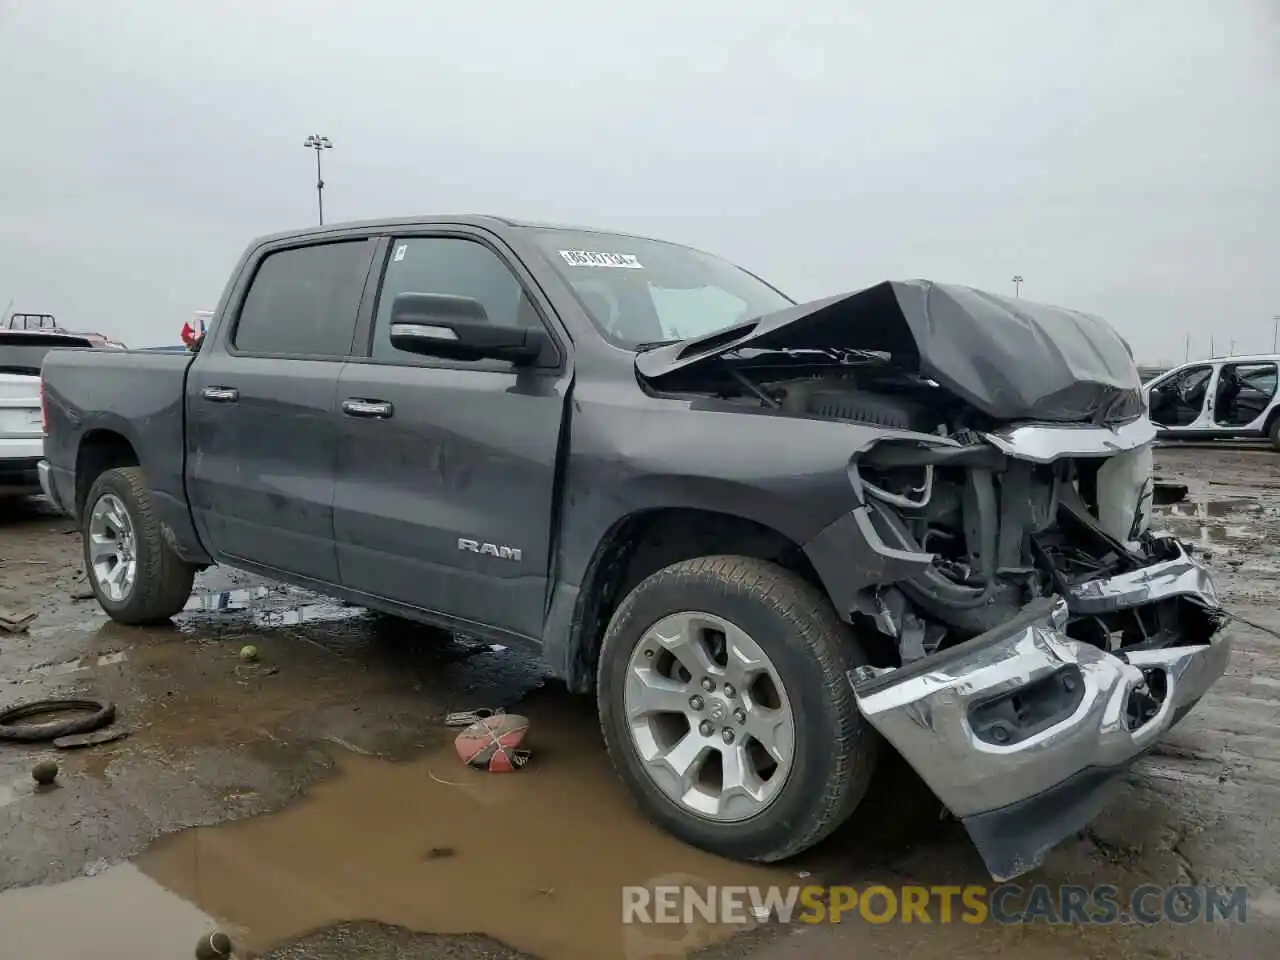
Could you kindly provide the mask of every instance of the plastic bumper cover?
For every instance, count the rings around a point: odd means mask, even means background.
[[[43,494],[55,508],[64,514],[69,513],[60,499],[53,478],[51,464],[46,460],[41,460],[37,465],[37,471],[39,486]]]
[[[1232,642],[1230,630],[1221,627],[1207,644],[1113,653],[1070,639],[1063,631],[1067,616],[1066,602],[1055,598],[1030,605],[1020,616],[983,635],[898,669],[873,676],[865,669],[850,678],[862,714],[892,743],[953,814],[963,821],[994,879],[1004,881],[1038,867],[1051,847],[1084,827],[1104,804],[1119,775],[1179,720],[1226,670]]]

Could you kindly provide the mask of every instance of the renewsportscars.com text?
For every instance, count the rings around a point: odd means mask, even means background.
[[[765,887],[751,886],[689,887],[683,886],[623,887],[622,916],[623,923],[658,924],[689,924],[697,922],[740,924],[758,921],[813,924],[848,922],[946,924],[1017,924],[1040,923],[1074,925],[1246,922],[1248,892],[1245,887],[1175,886],[1142,885],[1123,895],[1117,886],[1062,886],[1005,884],[998,886],[821,886]]]

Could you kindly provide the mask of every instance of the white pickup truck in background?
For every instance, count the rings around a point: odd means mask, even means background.
[[[113,348],[113,343],[98,335],[63,331],[54,327],[31,327],[13,326],[12,321],[29,315],[13,315],[0,331],[0,497],[19,496],[40,493],[37,464],[43,456],[43,426],[40,373],[44,358],[49,351],[58,348]]]

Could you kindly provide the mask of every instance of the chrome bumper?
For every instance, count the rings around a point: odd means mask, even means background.
[[[995,880],[1005,880],[1039,866],[1050,847],[1086,825],[1106,799],[1107,786],[1178,721],[1226,670],[1232,644],[1230,629],[1219,629],[1208,644],[1116,654],[1066,636],[1067,603],[1055,599],[1037,602],[1012,621],[971,640],[900,668],[871,676],[865,668],[851,679],[860,711],[902,755],[954,815],[964,821]],[[1183,564],[1201,569],[1194,559],[1184,558],[1152,576],[1174,594],[1192,583],[1203,586]],[[1153,599],[1160,591],[1149,577],[1141,587],[1127,580],[1106,592],[1109,604],[1122,604],[1118,597]]]
[[[1170,597],[1183,596],[1209,608],[1220,607],[1220,602],[1212,576],[1208,569],[1186,551],[1176,539],[1163,534],[1160,538],[1177,554],[1175,558],[1110,578],[1087,581],[1072,587],[1067,597],[1072,614],[1080,615],[1098,615],[1136,607]]]

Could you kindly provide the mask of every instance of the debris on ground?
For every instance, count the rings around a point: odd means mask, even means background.
[[[1153,505],[1164,506],[1184,502],[1188,496],[1189,488],[1187,484],[1178,482],[1170,481],[1157,477],[1153,483],[1153,494],[1152,501]]]
[[[259,658],[259,652],[256,646],[252,645],[246,645],[241,648],[239,656],[242,661],[249,663],[257,662]]]
[[[122,728],[114,728],[95,732],[58,737],[52,741],[55,748],[65,750],[74,749],[105,744],[123,739],[129,735],[129,730]]]
[[[27,742],[46,742],[69,736],[93,732],[109,725],[115,718],[116,706],[108,701],[85,699],[45,699],[18,705],[0,710],[0,741]],[[37,723],[15,723],[45,714],[57,714],[73,712],[79,715],[66,719]]]
[[[475,710],[450,713],[446,715],[444,722],[449,726],[471,726],[480,720],[484,720],[505,713],[503,708],[480,708]]]
[[[74,601],[90,600],[95,598],[96,594],[92,587],[87,581],[84,575],[80,574],[77,578],[77,583],[66,590],[68,597]]]
[[[51,784],[56,780],[59,770],[59,766],[55,761],[46,759],[37,763],[32,767],[31,776],[36,783],[42,786],[46,786]]]
[[[195,949],[195,957],[199,960],[224,960],[232,955],[233,946],[231,940],[225,933],[215,932],[201,938]]]
[[[528,719],[519,715],[502,713],[477,720],[456,736],[455,746],[461,759],[470,766],[490,772],[510,772],[524,767],[532,756],[528,749],[518,749],[526,736],[529,725]]]
[[[0,607],[0,630],[11,633],[25,632],[30,624],[38,615],[34,612],[13,612]]]

